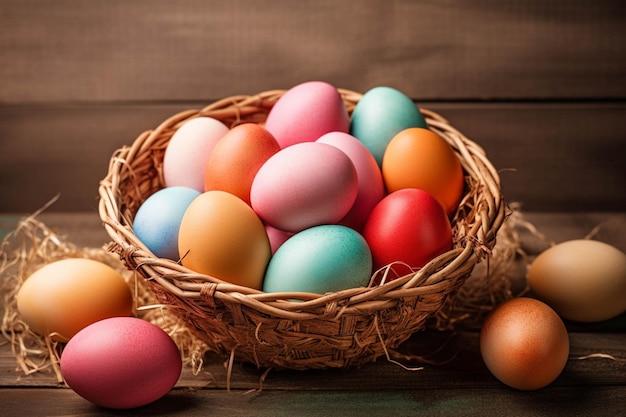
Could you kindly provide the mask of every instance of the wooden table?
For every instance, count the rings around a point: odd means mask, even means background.
[[[423,367],[419,370],[407,370],[383,358],[359,369],[312,371],[270,371],[262,383],[263,371],[246,365],[236,365],[230,377],[230,391],[223,358],[207,355],[203,372],[195,377],[189,369],[185,369],[176,387],[167,395],[154,403],[135,410],[107,410],[91,404],[60,383],[49,372],[25,376],[16,369],[16,362],[7,343],[0,345],[0,416],[120,415],[251,416],[403,416],[416,415],[511,416],[522,415],[559,416],[568,415],[617,417],[626,414],[626,314],[615,319],[592,325],[569,324],[571,346],[570,359],[560,377],[548,387],[532,392],[517,391],[502,384],[489,373],[480,357],[477,328],[461,328],[453,332],[424,331],[415,335],[401,347],[411,353],[432,352],[432,347],[444,344],[445,348],[431,358],[436,361],[448,361],[441,364],[403,363],[410,367]],[[626,213],[524,213],[525,217],[544,234],[555,241],[584,237],[598,225],[596,238],[613,244],[623,250],[626,246]],[[50,213],[41,214],[40,220],[59,231],[75,244],[98,247],[108,240],[95,213]],[[21,216],[5,214],[0,216],[0,230],[4,234],[15,226]],[[532,249],[532,242],[524,242]]]

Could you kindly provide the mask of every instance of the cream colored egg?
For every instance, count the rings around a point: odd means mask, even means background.
[[[612,318],[626,311],[626,255],[618,249],[606,243],[592,240],[571,240],[556,245],[542,252],[533,262],[528,271],[528,285],[535,295],[548,304],[562,317],[569,320],[581,322],[597,322]]]

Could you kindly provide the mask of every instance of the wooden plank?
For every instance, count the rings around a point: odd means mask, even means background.
[[[389,417],[400,416],[494,416],[530,415],[553,416],[583,416],[614,417],[622,414],[626,393],[622,386],[583,386],[565,388],[560,387],[548,388],[535,392],[521,392],[504,388],[496,389],[456,389],[415,391],[409,390],[336,392],[324,390],[310,391],[296,391],[227,392],[219,390],[174,390],[156,402],[133,410],[108,410],[93,405],[69,390],[47,389],[0,389],[0,401],[3,405],[3,416],[20,416],[27,412],[31,415],[62,416],[70,415],[91,416],[114,416],[125,415],[142,416],[165,415],[197,416],[216,415],[223,417],[238,416],[274,417],[291,416],[342,416],[346,417],[379,416]]]
[[[423,1],[366,1],[358,5],[329,0],[298,2],[276,0],[259,8],[253,0],[223,2],[148,0],[128,2],[121,0],[87,3],[77,0],[3,2],[0,8],[0,102],[171,100],[204,99],[287,87],[311,79],[323,79],[347,88],[363,91],[380,84],[391,85],[420,100],[511,99],[620,99],[626,96],[626,84],[622,79],[626,69],[625,10],[621,2],[610,0],[571,2],[566,0],[550,1],[504,2],[497,0],[429,2]]]
[[[226,358],[210,353],[206,356],[202,373],[194,376],[190,367],[186,367],[177,384],[179,388],[233,389],[238,390],[315,390],[324,389],[337,391],[354,390],[433,389],[490,387],[495,389],[503,385],[487,371],[480,355],[478,335],[475,331],[453,333],[428,330],[416,334],[398,349],[406,355],[426,357],[432,364],[398,357],[398,363],[388,362],[385,357],[359,368],[298,371],[288,370],[273,370],[264,376],[265,370],[246,364],[235,364],[230,375],[225,366]],[[552,386],[578,386],[582,381],[590,385],[626,385],[626,330],[619,333],[594,333],[570,332],[570,358],[563,372]],[[57,381],[51,369],[25,376],[17,367],[17,362],[7,345],[0,347],[0,387],[63,387]],[[399,362],[408,368],[401,367]]]
[[[452,125],[485,148],[490,159],[496,168],[502,171],[503,192],[508,201],[522,202],[528,211],[559,210],[574,211],[626,210],[625,179],[623,157],[626,153],[626,126],[623,122],[626,111],[626,105],[621,103],[507,103],[444,103],[422,102],[422,106],[437,111],[448,119]],[[34,105],[0,106],[0,212],[31,212],[38,209],[58,193],[62,196],[50,210],[67,211],[94,210],[97,206],[98,181],[105,176],[110,157],[114,150],[126,144],[130,145],[141,132],[155,127],[169,116],[186,109],[202,107],[199,103],[151,104]]]

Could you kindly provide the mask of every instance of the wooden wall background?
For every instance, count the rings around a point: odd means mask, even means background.
[[[0,212],[33,212],[59,192],[62,197],[49,210],[96,210],[98,180],[105,175],[111,153],[177,111],[201,106],[220,97],[288,87],[315,78],[362,92],[379,84],[399,88],[421,104],[445,115],[453,125],[484,147],[501,173],[507,200],[521,202],[527,210],[626,210],[624,159],[626,155],[626,7],[622,1],[600,0],[476,0],[298,1],[108,0],[0,0]]]

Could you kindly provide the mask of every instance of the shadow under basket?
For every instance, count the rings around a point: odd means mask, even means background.
[[[173,261],[155,257],[132,232],[132,221],[141,203],[150,195],[163,187],[162,160],[169,140],[179,127],[192,118],[206,116],[220,120],[230,127],[246,122],[263,123],[269,111],[285,91],[276,89],[251,96],[233,96],[215,102],[202,109],[184,111],[169,118],[154,129],[143,132],[132,145],[120,148],[112,155],[107,176],[100,183],[99,215],[112,241],[108,250],[118,254],[127,267],[143,276],[159,302],[166,304],[209,349],[226,357],[264,367],[295,369],[332,368],[359,366],[375,360],[407,339],[414,333],[425,328],[427,320],[435,315],[470,275],[475,265],[488,256],[495,245],[496,235],[506,216],[499,176],[481,147],[464,136],[439,115],[426,109],[421,110],[429,126],[452,146],[463,166],[465,177],[465,194],[453,219],[453,248],[434,259],[418,271],[383,284],[322,295],[304,293],[272,294],[232,284],[192,271]],[[356,92],[339,89],[350,115],[362,95]]]

